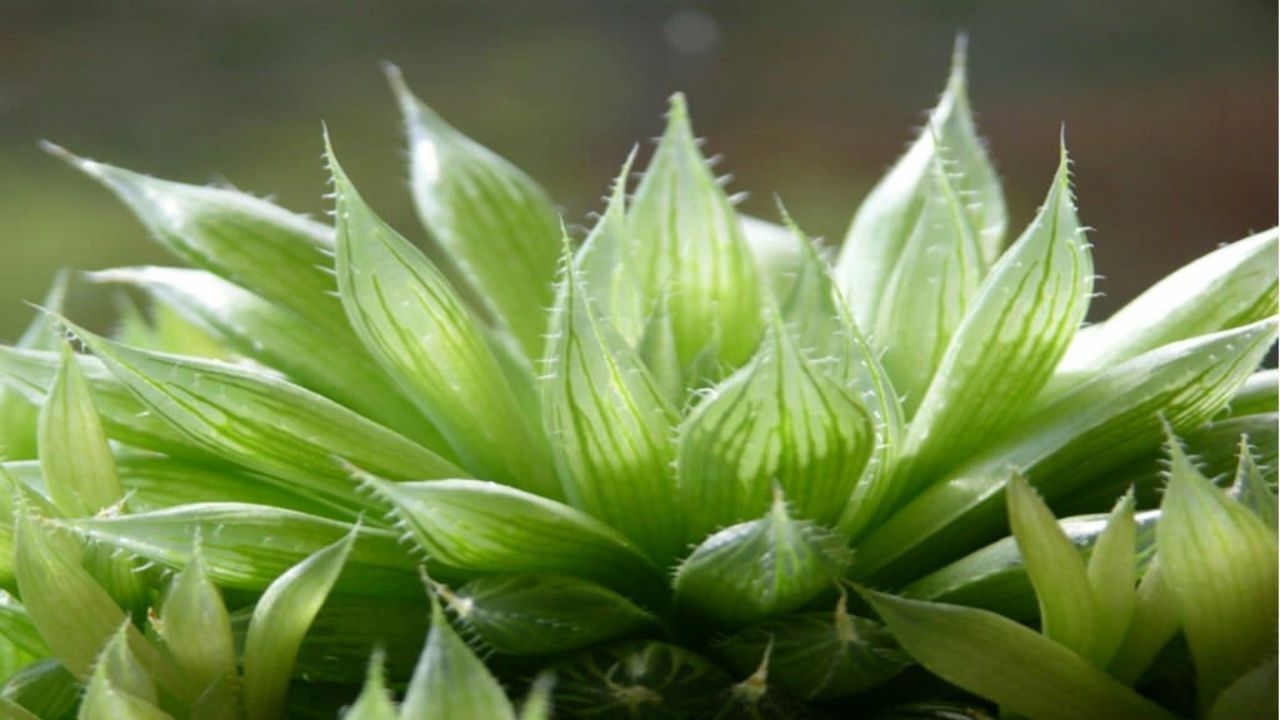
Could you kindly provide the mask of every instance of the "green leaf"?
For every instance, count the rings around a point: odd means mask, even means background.
[[[0,719],[7,720],[40,720],[39,716],[33,714],[21,705],[14,701],[4,697],[0,697]]]
[[[871,340],[883,354],[881,360],[903,398],[908,414],[913,413],[919,405],[972,301],[987,270],[976,230],[956,186],[966,181],[960,174],[953,181],[946,168],[948,150],[934,138],[935,148],[927,178],[920,188],[922,205],[901,251],[901,255],[883,289],[874,323],[865,328]]]
[[[700,656],[676,646],[655,641],[599,647],[551,667],[555,674],[554,707],[571,717],[674,718],[696,717],[714,708],[721,694],[731,681],[723,670]]]
[[[1096,635],[1088,657],[1099,667],[1106,667],[1118,650],[1132,621],[1137,601],[1138,565],[1136,560],[1138,528],[1134,512],[1134,498],[1132,493],[1127,493],[1118,500],[1108,519],[1107,525],[1094,546],[1088,562],[1088,577],[1096,609],[1095,624]]]
[[[874,419],[854,392],[803,355],[779,319],[768,332],[758,356],[700,402],[679,429],[678,471],[680,504],[690,512],[688,538],[697,539],[718,528],[760,516],[769,509],[775,484],[785,493],[795,515],[821,525],[834,526],[871,455],[875,440]]]
[[[40,636],[24,606],[15,598],[6,591],[0,591],[0,638],[13,649],[32,660],[48,657],[50,653],[44,641]],[[0,680],[6,679],[10,673],[6,673]]]
[[[1170,479],[1162,504],[1163,517],[1157,532],[1160,564],[1179,613],[1197,671],[1200,704],[1206,709],[1229,684],[1274,652],[1277,627],[1277,542],[1274,532],[1246,507],[1230,500],[1225,493],[1200,474],[1177,441],[1171,438],[1168,445],[1171,460]]]
[[[529,359],[541,358],[546,320],[559,253],[560,228],[550,197],[534,180],[508,162],[456,130],[410,92],[396,66],[387,65],[387,75],[398,98],[408,134],[412,193],[420,218],[487,308],[516,337]]]
[[[1137,588],[1131,622],[1124,637],[1110,664],[1109,673],[1126,684],[1135,684],[1160,652],[1174,637],[1180,628],[1180,620],[1177,604],[1164,578],[1158,559],[1152,562]]]
[[[324,395],[439,452],[446,447],[437,431],[349,335],[335,336],[284,306],[275,304],[205,271],[151,266],[107,270],[87,275],[94,282],[133,284],[240,354],[284,373],[303,387]]]
[[[554,674],[545,671],[535,678],[530,691],[521,708],[519,720],[549,720],[552,716],[552,693],[554,686]]]
[[[636,346],[644,332],[650,310],[634,269],[627,259],[631,248],[627,216],[626,186],[636,154],[634,147],[614,180],[606,209],[588,235],[574,258],[573,267],[581,278],[575,280],[585,287],[593,306],[621,338],[630,346]],[[562,282],[557,298],[557,305],[563,305],[564,284]],[[555,331],[558,325],[553,316],[550,327]],[[550,345],[547,352],[555,352],[555,345]]]
[[[976,607],[992,611],[1019,621],[1032,621],[1038,616],[1038,602],[1016,539],[1010,536],[1003,538],[910,583],[901,590],[901,594],[908,598]],[[1088,556],[1107,526],[1108,516],[1099,514],[1062,518],[1057,524],[1081,554]],[[1154,554],[1155,530],[1160,511],[1145,511],[1136,515],[1138,558],[1140,566],[1149,563]]]
[[[1017,623],[990,612],[965,607],[908,600],[865,590],[864,595],[908,653],[932,672],[963,689],[998,703],[1004,711],[1042,720],[1077,720],[1081,718],[1158,718],[1172,720],[1173,715],[1124,686],[1070,650]]]
[[[375,651],[370,659],[365,683],[356,701],[346,713],[342,715],[343,720],[396,720],[399,716],[391,695],[386,686],[383,665],[384,657],[382,651]]]
[[[1266,321],[1165,346],[1106,371],[1037,413],[1020,420],[1018,429],[992,448],[948,474],[867,535],[857,546],[859,557],[856,573],[888,583],[914,578],[980,544],[995,539],[1002,527],[1003,489],[1010,467],[1019,468],[1050,504],[1076,491],[1104,471],[1140,456],[1158,444],[1164,432],[1156,416],[1161,413],[1176,431],[1197,427],[1222,409],[1275,339],[1275,321]]]
[[[785,227],[760,219],[739,214],[739,223],[743,237],[755,261],[758,276],[776,301],[780,303],[791,295],[805,262],[802,244],[809,242]]]
[[[678,418],[638,355],[591,304],[578,270],[567,266],[551,322],[552,332],[541,385],[544,419],[569,502],[628,534],[662,563],[674,558],[683,544],[682,512],[671,467],[675,450],[671,435]]]
[[[38,717],[44,719],[72,717],[80,700],[81,690],[75,677],[57,660],[50,659],[33,663],[20,671],[6,681],[0,691],[0,697],[13,702]]]
[[[38,406],[16,389],[0,386],[0,459],[9,460],[31,459],[36,457],[36,441]],[[57,349],[64,340],[47,312],[40,311],[29,325],[17,343],[18,348],[52,351]],[[59,271],[41,305],[46,311],[62,312],[70,273],[65,269]],[[0,373],[4,372],[1,362]]]
[[[1248,436],[1242,436],[1238,445],[1238,463],[1233,483],[1228,492],[1233,498],[1256,514],[1273,533],[1277,530],[1278,520],[1277,497],[1272,485],[1265,479],[1251,449]]]
[[[1259,321],[1275,314],[1277,301],[1277,266],[1275,261],[1280,231],[1275,228],[1225,246],[1186,265],[1154,285],[1108,319],[1081,332],[1057,370],[1054,385],[1062,388],[1114,365],[1166,344]]]
[[[197,696],[216,683],[234,681],[236,677],[236,657],[229,616],[219,591],[206,575],[198,540],[197,547],[190,561],[176,576],[160,609],[157,631],[169,653]]]
[[[1231,402],[1230,406],[1225,412],[1231,416],[1244,416],[1252,414],[1275,413],[1280,409],[1280,369],[1273,368],[1260,370],[1252,374],[1236,393]]]
[[[129,631],[134,629],[127,618],[102,649],[95,663],[95,676],[101,674],[113,688],[132,697],[153,705],[157,704],[157,689],[154,681],[129,648]]]
[[[403,526],[431,562],[470,572],[561,574],[595,580],[614,588],[643,589],[658,581],[657,571],[638,548],[615,530],[596,519],[570,507],[536,495],[494,483],[470,480],[393,483],[365,474],[360,478],[379,496],[392,505]]]
[[[1268,718],[1275,711],[1278,702],[1277,681],[1277,658],[1273,656],[1239,678],[1221,693],[1207,714],[1208,720],[1235,720],[1241,718]]]
[[[393,532],[277,508],[239,503],[206,503],[113,517],[101,517],[53,521],[96,543],[105,544],[174,569],[186,568],[193,560],[198,542],[204,571],[219,586],[261,591],[287,570],[349,534],[353,537],[348,565],[338,588],[343,593],[405,597],[421,596],[412,558],[400,547]]]
[[[42,520],[20,510],[16,522],[15,556],[18,587],[31,620],[55,658],[80,679],[88,679],[94,661],[100,650],[126,621],[126,614],[109,595],[79,563],[79,547],[67,538],[52,535]],[[168,692],[178,697],[187,696],[178,676],[146,638],[130,625],[127,631],[131,650],[154,679]]]
[[[797,610],[827,591],[832,590],[853,558],[842,539],[830,531],[810,521],[794,519],[779,490],[767,514],[759,519],[730,526],[703,541],[676,570],[674,584],[677,607],[704,622],[726,626],[739,626]]]
[[[158,179],[72,155],[57,146],[46,145],[47,149],[107,186],[127,204],[162,246],[183,259],[295,311],[319,325],[340,334],[349,332],[333,294],[334,280],[328,269],[332,265],[333,233],[330,228],[243,193],[224,189],[189,185]]]
[[[337,455],[394,478],[456,477],[464,473],[440,456],[332,401],[262,372],[214,361],[158,354],[125,346],[73,327],[77,335],[146,406],[200,447],[249,468],[273,475],[351,517],[370,504],[347,482],[344,471],[332,458]]]
[[[1062,146],[1058,170],[1044,204],[1029,227],[992,269],[955,333],[909,427],[902,454],[901,481],[917,489],[996,440],[1019,418],[1027,401],[1046,383],[1085,315],[1092,290],[1093,271],[1087,245],[1077,219],[1070,190],[1066,149]]]
[[[942,162],[953,180],[955,194],[965,200],[966,221],[977,237],[982,265],[989,268],[1000,255],[1007,220],[1004,199],[995,170],[977,133],[968,100],[965,61],[964,38],[957,41],[951,72],[945,91],[927,121],[926,128],[900,160],[875,187],[860,206],[845,239],[835,272],[843,290],[848,294],[857,325],[865,330],[874,327],[888,285],[905,259],[911,235],[925,209],[925,200],[937,162]]]
[[[762,291],[753,258],[731,204],[699,150],[693,134],[684,97],[678,93],[671,98],[666,130],[636,191],[629,218],[631,246],[627,261],[634,263],[642,292],[650,305],[665,294],[668,300],[677,353],[689,386],[705,379],[688,374],[702,363],[710,364],[711,380],[721,377],[724,369],[738,367],[751,356],[763,330]]]
[[[246,636],[243,660],[244,673],[243,704],[248,720],[272,720],[280,716],[297,653],[304,636],[340,574],[357,538],[358,526],[340,540],[308,557],[284,573],[269,586],[258,601]]]
[[[149,412],[122,381],[115,377],[98,358],[88,355],[77,355],[76,360],[87,383],[107,435],[126,444],[184,457],[209,457],[206,453],[160,418]],[[27,350],[0,345],[0,380],[38,406],[42,404],[61,367],[61,355],[55,352]]]
[[[1023,477],[1015,473],[1009,481],[1006,492],[1011,530],[1025,559],[1025,567],[1035,589],[1039,603],[1042,631],[1046,637],[1092,661],[1094,644],[1098,641],[1098,613],[1087,569],[1075,547],[1058,525],[1056,518]]]
[[[851,615],[846,611],[846,600],[843,594],[835,612],[814,612],[782,617],[749,627],[717,643],[716,652],[734,672],[747,673],[769,652],[768,672],[769,682],[801,698],[825,700],[857,694],[878,686],[895,677],[912,662],[902,651],[884,626],[875,620]]]
[[[433,605],[431,629],[401,708],[401,717],[417,720],[451,720],[455,718],[483,718],[495,720],[515,720],[515,712],[500,686],[481,661],[450,627],[439,605]]]
[[[455,591],[443,586],[436,586],[437,596],[464,626],[479,636],[487,646],[500,653],[520,655],[557,653],[577,649],[655,629],[656,618],[612,591],[590,582],[569,576],[527,575],[493,575],[472,580]]]
[[[408,678],[422,649],[429,627],[428,602],[419,576],[417,597],[401,599],[337,594],[343,583],[341,579],[308,630],[299,650],[293,676],[314,683],[356,684],[363,680],[366,663],[371,651],[380,650],[385,653],[385,669],[391,680],[397,683]],[[232,617],[233,630],[242,638],[250,619],[243,609]]]
[[[338,164],[330,146],[327,156],[337,196],[338,240],[337,266],[339,290],[346,313],[365,345],[441,431],[468,469],[480,476],[553,497],[560,496],[545,437],[533,417],[526,416],[482,328],[431,261],[383,221],[366,204]]]

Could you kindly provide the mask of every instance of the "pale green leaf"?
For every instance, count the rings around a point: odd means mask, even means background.
[[[9,460],[31,459],[36,457],[36,441],[38,405],[17,389],[0,385],[0,459]],[[52,351],[57,349],[62,342],[62,336],[48,313],[41,310],[28,326],[17,343],[18,348]],[[65,269],[58,272],[41,305],[43,309],[55,312],[62,312],[70,273]],[[1,362],[0,373],[4,372]]]
[[[581,282],[595,307],[624,341],[633,346],[637,344],[644,332],[650,311],[634,269],[628,261],[627,253],[631,250],[627,220],[626,184],[637,152],[634,147],[614,180],[606,209],[592,229],[574,258],[573,267],[580,274]],[[550,326],[555,331],[557,322],[553,319]],[[558,294],[557,304],[563,300]],[[554,344],[547,351],[554,352]]]
[[[132,692],[129,686],[121,687],[117,683],[121,678],[118,672],[113,673],[110,660],[113,648],[109,645],[104,652],[104,662],[99,663],[88,682],[85,694],[81,702],[77,720],[171,720],[172,716],[157,707],[154,703],[155,698],[140,697]],[[128,654],[127,644],[120,643],[121,653]]]
[[[739,222],[743,237],[755,261],[758,277],[779,304],[791,295],[805,262],[802,243],[806,241],[788,228],[750,216],[739,214]]]
[[[203,270],[149,266],[113,269],[88,275],[93,282],[123,283],[139,287],[244,357],[252,358],[285,374],[303,387],[324,395],[439,452],[446,448],[440,435],[374,362],[349,336],[335,336],[284,306],[266,300]]]
[[[246,636],[243,659],[244,672],[243,703],[247,720],[273,720],[280,717],[297,653],[304,636],[340,574],[357,538],[358,527],[335,543],[315,553],[285,572],[269,586],[258,601]]]
[[[724,626],[740,626],[797,610],[834,588],[853,557],[840,537],[811,521],[794,519],[779,491],[765,517],[730,526],[706,539],[677,568],[674,581],[676,604],[683,612],[703,622]]]
[[[953,176],[956,195],[965,199],[967,223],[977,235],[982,265],[989,268],[1000,254],[1007,220],[1003,195],[994,168],[977,133],[968,100],[963,38],[957,43],[948,84],[927,122],[927,126],[907,152],[869,194],[856,213],[844,243],[836,268],[837,279],[850,300],[857,325],[866,331],[873,327],[895,270],[904,260],[910,236],[924,210],[925,198],[937,162],[946,159],[945,169]]]
[[[1252,374],[1236,393],[1225,413],[1231,416],[1243,416],[1252,414],[1275,413],[1280,409],[1280,369],[1271,368],[1260,370]]]
[[[76,334],[144,404],[198,446],[244,466],[275,476],[351,517],[370,504],[355,491],[334,459],[335,454],[394,478],[458,477],[464,473],[430,450],[323,397],[265,373],[215,361],[159,354],[128,347],[75,327]]]
[[[661,563],[674,558],[683,545],[682,513],[671,466],[675,451],[671,431],[678,418],[642,361],[593,306],[577,270],[567,267],[551,321],[552,336],[541,382],[543,414],[569,503],[605,521],[633,538]]]
[[[987,611],[952,605],[925,603],[864,590],[864,594],[907,652],[933,673],[966,690],[998,703],[1004,711],[1042,720],[1078,720],[1082,718],[1171,719],[1175,716],[1130,690],[1070,650],[1017,623]]]
[[[129,634],[133,627],[130,620],[126,619],[102,649],[95,662],[94,675],[101,674],[112,687],[121,692],[153,705],[157,703],[157,689],[154,681],[129,648]]]
[[[874,418],[854,392],[803,354],[779,319],[770,329],[757,356],[700,402],[680,427],[677,469],[680,503],[690,514],[687,537],[696,541],[717,528],[759,517],[769,509],[775,486],[781,487],[795,516],[824,525],[834,525],[871,455],[875,440]]]
[[[472,580],[455,591],[443,586],[436,587],[438,598],[463,626],[474,632],[487,646],[500,653],[519,655],[549,654],[573,650],[655,629],[656,618],[613,591],[590,582],[566,576],[538,575],[493,575]]]
[[[1118,500],[1108,519],[1107,525],[1095,543],[1088,561],[1088,577],[1095,605],[1095,635],[1088,656],[1098,667],[1106,667],[1118,650],[1131,623],[1137,600],[1138,564],[1136,560],[1138,528],[1134,511],[1134,495],[1128,492]]]
[[[875,529],[858,544],[859,561],[855,570],[861,577],[876,577],[879,581],[908,580],[995,538],[1002,525],[1003,489],[1010,467],[1019,468],[1051,504],[1077,490],[1102,472],[1143,455],[1160,442],[1164,432],[1156,416],[1161,413],[1177,432],[1197,427],[1222,409],[1275,340],[1275,321],[1266,321],[1165,346],[1108,370],[1032,416],[1021,419],[1019,427],[996,446],[948,474]]]
[[[384,658],[382,651],[375,651],[369,661],[366,680],[360,694],[353,705],[342,716],[343,720],[397,720],[399,715],[390,693],[387,689],[383,664]]]
[[[753,258],[731,204],[702,155],[693,134],[684,97],[678,93],[671,98],[666,130],[637,188],[629,216],[630,247],[626,257],[633,263],[645,298],[651,304],[663,295],[667,295],[677,352],[689,386],[699,384],[704,378],[689,373],[699,371],[699,365],[708,367],[714,381],[725,369],[739,366],[751,356],[763,330],[762,291]]]
[[[1238,461],[1233,483],[1228,492],[1236,500],[1256,514],[1273,533],[1277,530],[1278,520],[1277,496],[1274,488],[1265,478],[1250,446],[1250,436],[1242,436],[1238,445]]]
[[[109,187],[128,205],[161,245],[191,264],[206,269],[271,300],[291,308],[321,326],[340,334],[349,332],[336,299],[331,295],[336,286],[329,270],[334,243],[331,228],[282,209],[266,201],[233,190],[196,186],[162,180],[75,156],[55,146],[45,147]]]
[[[1054,381],[1054,387],[1062,387],[1165,344],[1258,321],[1275,314],[1277,301],[1277,252],[1280,230],[1273,229],[1225,246],[1186,265],[1154,285],[1105,321],[1082,331],[1062,361]]]
[[[782,617],[749,627],[717,643],[716,654],[733,670],[740,673],[750,672],[769,650],[768,681],[801,699],[830,699],[857,694],[878,686],[895,677],[912,663],[883,625],[871,619],[850,615],[846,608],[846,600],[843,594],[835,612],[814,612]]]
[[[501,687],[481,661],[449,625],[438,604],[433,609],[431,627],[425,646],[401,707],[401,718],[417,720],[453,720],[457,718],[484,718],[488,720],[515,720],[515,712]]]
[[[1046,637],[1088,659],[1092,659],[1094,645],[1098,640],[1098,612],[1086,567],[1075,547],[1059,526],[1051,511],[1021,475],[1014,474],[1008,483],[1006,493],[1010,527],[1025,561],[1026,571],[1035,589],[1039,603],[1042,631]]]
[[[552,289],[560,248],[559,222],[550,198],[534,180],[505,160],[456,130],[410,92],[397,67],[387,66],[388,76],[399,100],[408,136],[412,194],[422,221],[490,312],[516,337],[529,359],[542,357],[547,308],[552,304]]]
[[[1088,249],[1076,215],[1069,184],[1068,163],[1065,146],[1061,150],[1059,167],[1043,206],[1028,228],[992,269],[956,331],[908,428],[898,480],[916,489],[997,440],[1023,412],[1023,407],[1049,378],[1084,317],[1092,291],[1093,271]]]
[[[430,562],[470,572],[493,573],[537,573],[560,574],[595,580],[614,588],[642,589],[658,581],[657,571],[637,547],[611,527],[582,512],[543,497],[494,483],[470,480],[452,480],[394,483],[364,474],[364,482],[394,507],[396,515]]]
[[[1274,652],[1277,627],[1277,544],[1275,533],[1243,505],[1231,501],[1224,492],[1199,473],[1177,441],[1171,438],[1168,446],[1171,459],[1170,480],[1161,506],[1163,515],[1157,534],[1161,568],[1179,612],[1197,672],[1197,693],[1202,707],[1206,708],[1225,687]]]
[[[391,531],[352,524],[283,509],[239,503],[206,503],[113,517],[101,517],[52,521],[96,543],[110,546],[176,570],[186,567],[193,559],[198,538],[204,573],[218,585],[251,590],[262,590],[290,568],[349,534],[352,544],[345,572],[338,586],[339,592],[366,595],[419,596],[421,591],[414,572],[415,563]]]
[[[177,574],[160,609],[157,631],[170,655],[196,694],[202,694],[215,683],[234,680],[236,676],[235,651],[229,617],[220,593],[206,574],[198,541],[197,548],[188,564]]]
[[[25,608],[20,602],[6,591],[0,590],[0,635],[7,644],[33,660],[48,657],[50,653],[45,642],[40,636]]]
[[[1120,645],[1110,664],[1109,673],[1121,681],[1131,685],[1138,681],[1164,647],[1174,638],[1181,626],[1176,599],[1172,596],[1157,558],[1151,564],[1137,587],[1131,621]]]
[[[520,711],[519,720],[550,720],[552,716],[552,692],[555,682],[554,673],[544,672],[535,678],[529,693],[523,703]]]
[[[1237,679],[1220,694],[1207,714],[1207,720],[1239,720],[1247,718],[1255,718],[1267,720],[1276,712],[1278,702],[1277,681],[1277,658],[1273,656]]]
[[[443,434],[468,469],[478,475],[553,497],[560,495],[541,425],[525,414],[480,324],[429,259],[377,216],[360,196],[337,162],[330,147],[328,157],[337,196],[338,239],[337,269],[339,289],[346,312],[366,348],[380,361]]]

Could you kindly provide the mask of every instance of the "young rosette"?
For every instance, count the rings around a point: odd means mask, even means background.
[[[1061,141],[1042,205],[1022,232],[1009,233],[1003,191],[970,112],[963,52],[958,50],[944,93],[913,144],[863,202],[834,258],[781,210],[778,224],[741,215],[703,154],[682,95],[672,97],[665,130],[633,189],[631,152],[596,223],[580,239],[534,179],[446,123],[388,69],[408,129],[411,190],[424,226],[425,251],[380,217],[339,162],[359,144],[337,127],[324,141],[334,223],[313,221],[237,191],[168,182],[51,149],[120,196],[157,240],[188,266],[112,268],[85,274],[94,292],[115,291],[124,312],[113,333],[90,332],[63,316],[64,273],[21,340],[0,350],[0,717],[423,720],[798,718],[1273,718],[1276,702],[1277,372],[1257,369],[1276,339],[1276,229],[1226,245],[1163,280],[1104,322],[1083,326],[1096,280]]]

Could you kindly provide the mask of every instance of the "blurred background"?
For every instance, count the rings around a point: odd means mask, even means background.
[[[407,193],[398,115],[377,64],[382,58],[399,62],[416,91],[457,126],[522,167],[548,187],[572,224],[594,209],[632,144],[659,134],[667,95],[681,89],[689,95],[696,128],[735,179],[730,189],[752,193],[744,208],[771,220],[777,193],[806,230],[839,242],[860,198],[903,149],[944,83],[952,40],[959,29],[970,35],[971,95],[1005,183],[1015,233],[1028,221],[1047,188],[1063,123],[1074,159],[1081,216],[1093,229],[1096,265],[1105,278],[1092,317],[1105,314],[1172,269],[1218,245],[1277,223],[1277,8],[1275,0],[1180,0],[1078,1],[710,2],[522,0],[224,0],[217,2],[0,0],[0,338],[18,334],[57,266],[90,269],[169,260],[107,192],[36,149],[36,139],[49,138],[85,155],[171,179],[230,183],[304,213],[325,210],[319,122],[328,122],[346,167],[376,208],[411,238],[422,239]],[[71,313],[94,327],[108,323],[110,305],[82,287],[74,292]]]

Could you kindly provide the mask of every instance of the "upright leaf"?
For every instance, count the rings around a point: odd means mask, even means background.
[[[559,252],[559,223],[550,198],[534,180],[505,160],[457,131],[410,92],[397,67],[388,65],[387,73],[400,104],[409,140],[411,189],[421,220],[473,288],[483,304],[514,335],[531,360],[543,355],[543,337]]]
[[[19,390],[0,385],[0,459],[9,460],[31,459],[36,457],[36,432],[38,404],[34,403]],[[47,312],[38,312],[18,341],[16,348],[51,351],[57,349],[62,340],[55,324]],[[62,312],[70,272],[63,270],[58,272],[41,305],[46,311]]]
[[[399,715],[390,693],[387,689],[383,665],[384,657],[382,651],[375,651],[370,659],[365,683],[357,700],[343,716],[343,720],[397,720]]]
[[[1177,634],[1181,626],[1178,608],[1157,558],[1151,563],[1136,590],[1131,621],[1108,669],[1111,675],[1129,685],[1136,683],[1160,653]]]
[[[1116,654],[1132,621],[1137,601],[1136,587],[1138,580],[1136,553],[1138,528],[1134,512],[1134,498],[1132,493],[1127,493],[1118,500],[1108,519],[1107,526],[1098,538],[1088,562],[1088,574],[1096,609],[1096,637],[1089,656],[1099,667],[1106,667]]]
[[[229,617],[220,593],[205,573],[200,551],[198,547],[191,561],[174,579],[159,613],[158,634],[195,694],[200,695],[216,683],[233,681],[236,676],[235,651]]]
[[[560,495],[541,428],[524,413],[480,325],[429,259],[380,219],[363,200],[337,162],[330,147],[328,157],[337,196],[338,240],[337,270],[339,290],[345,310],[362,341],[441,431],[468,469],[478,475],[553,497]]]
[[[730,201],[717,183],[694,138],[684,97],[678,94],[671,99],[666,130],[637,189],[629,218],[632,248],[627,259],[635,264],[643,294],[651,303],[663,294],[667,295],[678,358],[688,374],[700,365],[708,365],[712,381],[722,375],[723,369],[737,367],[750,357],[763,331],[762,292],[753,259]],[[686,377],[691,385],[704,378]]]
[[[1092,288],[1093,272],[1087,246],[1076,216],[1069,184],[1068,161],[1064,145],[1061,151],[1059,166],[1045,203],[1029,227],[993,268],[956,331],[907,432],[900,473],[907,488],[917,488],[999,438],[1049,378],[1085,315]]]
[[[810,521],[793,519],[781,492],[777,492],[770,509],[764,517],[728,527],[702,542],[676,570],[674,584],[676,603],[683,611],[704,622],[728,626],[739,626],[797,610],[827,591],[832,590],[853,558],[840,537]]]
[[[342,318],[337,300],[332,295],[335,280],[327,270],[332,265],[333,233],[330,228],[280,208],[268,202],[237,191],[165,181],[72,155],[58,146],[46,145],[46,149],[106,185],[125,202],[161,245],[182,259],[294,310],[319,325],[340,334],[350,332]]]
[[[1000,254],[1006,223],[1005,203],[995,170],[977,133],[968,100],[963,37],[957,43],[947,86],[927,122],[928,131],[922,133],[901,159],[875,187],[860,206],[849,229],[835,270],[838,281],[850,300],[857,326],[865,330],[874,326],[895,270],[904,262],[911,234],[925,209],[925,199],[937,162],[946,159],[945,167],[955,178],[955,193],[965,201],[966,220],[976,235],[983,267],[990,267]]]
[[[158,354],[125,346],[75,327],[76,334],[145,405],[198,446],[227,459],[285,480],[352,517],[368,503],[352,489],[341,467],[333,459],[335,455],[395,478],[456,477],[464,473],[446,460],[411,441],[323,397],[262,372],[208,360]]]
[[[1238,462],[1233,483],[1228,492],[1237,501],[1255,513],[1272,532],[1277,531],[1278,519],[1277,497],[1275,491],[1265,478],[1255,458],[1247,436],[1242,436],[1238,445]]]
[[[1158,529],[1158,551],[1164,578],[1175,601],[1192,654],[1198,678],[1197,692],[1201,705],[1206,709],[1223,689],[1275,651],[1277,627],[1277,543],[1275,533],[1245,507],[1232,501],[1197,470],[1177,441],[1171,438],[1168,445],[1171,459],[1170,478],[1162,504],[1163,517]]]
[[[515,712],[501,687],[481,661],[453,630],[438,604],[433,606],[431,628],[418,665],[410,682],[401,710],[401,717],[419,720],[451,720],[455,718],[483,718],[495,720],[515,720]]]
[[[641,359],[594,308],[577,270],[567,266],[551,324],[553,333],[541,383],[544,422],[553,441],[553,450],[570,503],[622,530],[663,563],[674,557],[682,545],[682,512],[671,467],[675,449],[670,436],[677,417]]]
[[[965,607],[908,600],[865,590],[864,595],[909,654],[931,671],[954,685],[998,703],[1003,710],[1039,720],[1077,720],[1081,718],[1174,719],[1174,715],[1129,689],[1070,650],[1017,623],[990,612]]]
[[[650,312],[636,273],[628,255],[632,250],[627,219],[627,183],[636,154],[634,147],[613,183],[606,209],[590,232],[575,256],[572,267],[576,270],[593,304],[608,323],[628,345],[636,346],[645,330],[645,324]],[[563,284],[557,296],[557,305],[561,304],[564,291]],[[554,317],[551,322],[553,332],[557,326]],[[554,352],[554,346],[550,346],[547,352]]]
[[[280,716],[298,649],[304,636],[340,574],[356,538],[354,530],[345,537],[291,568],[272,583],[258,600],[245,642],[243,704],[248,720],[273,720]]]
[[[691,514],[688,538],[697,539],[718,528],[759,516],[769,508],[775,484],[784,491],[795,515],[822,525],[835,525],[871,454],[875,439],[874,419],[854,392],[803,354],[779,319],[768,334],[757,357],[699,403],[681,427],[677,468],[681,503]]]

